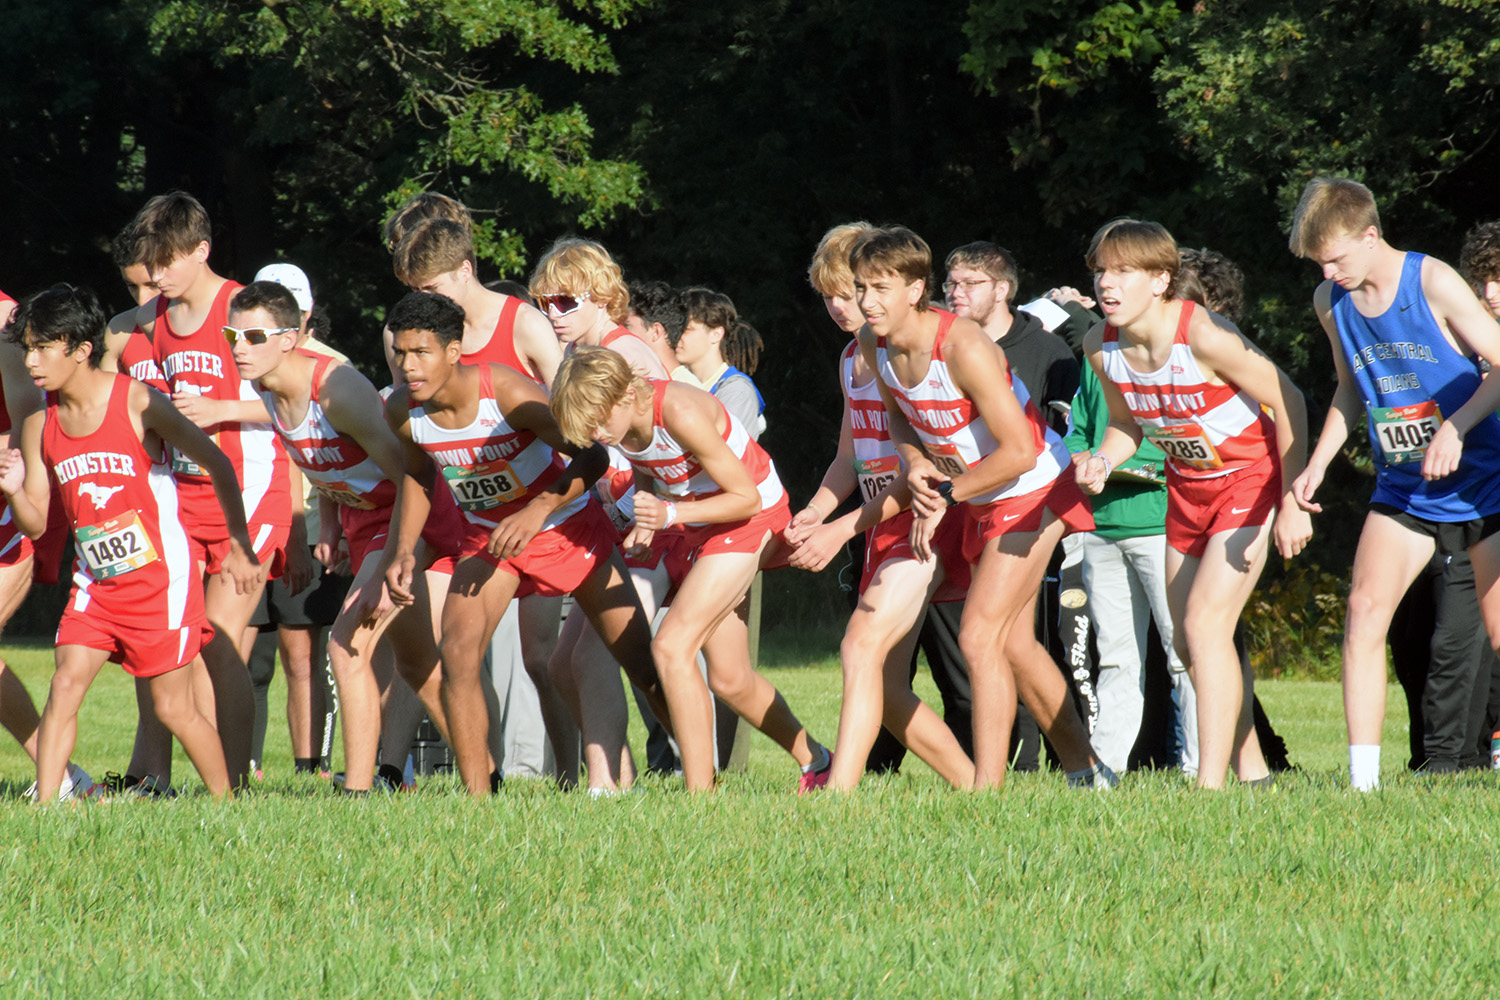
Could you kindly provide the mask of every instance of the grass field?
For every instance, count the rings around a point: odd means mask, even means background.
[[[948,793],[919,762],[850,796],[794,797],[792,762],[757,736],[747,773],[728,776],[717,795],[686,797],[676,783],[645,781],[642,793],[603,802],[514,781],[493,801],[468,802],[443,778],[400,796],[343,802],[316,778],[291,779],[286,735],[273,706],[267,781],[229,806],[208,802],[182,760],[176,778],[191,791],[177,800],[32,809],[18,797],[30,777],[18,747],[0,746],[4,950],[0,952],[0,996],[175,997],[993,996],[1466,997],[1494,995],[1500,975],[1492,899],[1500,816],[1494,779],[1484,774],[1434,780],[1404,775],[1405,720],[1394,710],[1385,729],[1385,790],[1361,797],[1346,791],[1339,688],[1329,683],[1280,681],[1261,685],[1262,700],[1303,768],[1269,793],[1196,794],[1169,774],[1131,775],[1115,794],[1068,793],[1059,774],[1016,775],[999,795]],[[134,711],[123,674],[107,669],[86,703],[76,759],[97,774],[124,766]],[[772,647],[767,671],[816,733],[831,741],[837,712],[837,666]],[[39,701],[45,696],[49,649],[5,651]]]

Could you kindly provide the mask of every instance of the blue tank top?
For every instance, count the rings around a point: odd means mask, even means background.
[[[1407,252],[1395,300],[1380,317],[1366,317],[1355,308],[1347,290],[1334,286],[1331,291],[1331,309],[1345,356],[1367,411],[1369,437],[1378,476],[1372,502],[1390,505],[1422,519],[1437,522],[1468,521],[1500,511],[1500,419],[1489,413],[1466,434],[1459,469],[1445,478],[1429,482],[1420,475],[1425,445],[1442,421],[1464,406],[1478,387],[1482,376],[1476,360],[1457,352],[1440,329],[1422,292],[1421,275],[1425,255]]]

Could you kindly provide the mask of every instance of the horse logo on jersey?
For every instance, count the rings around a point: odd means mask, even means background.
[[[123,485],[112,487],[103,487],[87,482],[80,482],[79,487],[79,496],[87,495],[93,502],[96,510],[102,510],[112,497],[116,493],[123,489]]]

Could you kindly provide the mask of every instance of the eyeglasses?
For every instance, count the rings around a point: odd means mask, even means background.
[[[251,346],[257,346],[265,344],[269,337],[297,331],[298,327],[268,329],[264,328],[252,328],[242,329],[227,325],[222,328],[224,336],[229,345],[234,346],[241,337]]]
[[[994,283],[999,279],[970,279],[961,281],[945,281],[941,286],[944,293],[949,294],[956,288],[960,288],[967,292],[971,291],[976,287],[988,283]]]
[[[555,310],[558,317],[569,315],[574,312],[585,302],[589,301],[591,296],[587,294],[576,296],[559,293],[554,294],[539,294],[535,296],[538,306],[544,313]]]

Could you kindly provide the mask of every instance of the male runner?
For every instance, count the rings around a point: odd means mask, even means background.
[[[446,721],[438,695],[437,650],[431,626],[430,602],[421,572],[413,582],[414,607],[398,611],[382,595],[378,569],[403,469],[401,447],[383,419],[383,403],[374,387],[351,366],[298,347],[298,304],[286,287],[258,280],[240,291],[232,302],[226,336],[234,335],[233,353],[241,376],[254,381],[286,450],[316,491],[325,516],[319,546],[327,559],[337,531],[347,541],[354,584],[333,627],[329,651],[344,718],[346,792],[357,793],[370,789],[381,728],[379,693],[370,660],[376,643],[385,637],[394,649],[403,678],[422,698],[433,721],[446,733]]]
[[[176,487],[166,464],[165,442],[207,471],[229,527],[222,571],[239,587],[252,587],[259,577],[232,466],[219,450],[160,394],[120,374],[100,370],[106,320],[92,292],[59,286],[28,300],[16,325],[24,337],[29,374],[49,395],[48,407],[29,416],[21,429],[21,450],[10,449],[0,461],[0,486],[29,537],[39,537],[47,525],[51,480],[56,482],[77,542],[73,588],[56,640],[56,670],[39,727],[37,801],[51,802],[63,779],[65,761],[76,743],[77,710],[106,659],[118,662],[133,676],[149,678],[157,715],[182,744],[212,795],[229,796],[231,786],[217,732],[195,704],[190,671],[182,669],[196,659],[209,634],[189,542],[175,511]]]
[[[1301,394],[1285,375],[1227,321],[1175,295],[1180,256],[1172,236],[1159,224],[1117,219],[1097,231],[1085,260],[1095,277],[1095,298],[1106,318],[1085,337],[1085,351],[1104,389],[1111,417],[1100,448],[1075,460],[1078,483],[1097,495],[1114,469],[1134,455],[1145,432],[1168,457],[1167,585],[1177,650],[1188,669],[1197,695],[1200,788],[1221,788],[1231,765],[1242,782],[1260,782],[1269,775],[1252,723],[1253,677],[1234,652],[1233,629],[1265,562],[1274,517],[1274,539],[1285,559],[1299,553],[1312,533],[1310,523],[1283,485],[1301,471],[1305,446],[1305,410]]]
[[[849,268],[849,253],[858,241],[876,230],[864,222],[838,226],[826,233],[816,250],[808,275],[832,320],[852,339],[840,358],[840,385],[845,402],[838,451],[814,496],[786,529],[785,538],[794,548],[789,565],[814,571],[822,570],[843,546],[862,535],[863,564],[856,606],[840,648],[844,681],[837,756],[828,784],[834,789],[852,789],[865,769],[894,770],[909,744],[954,786],[969,787],[973,785],[973,763],[955,736],[911,691],[912,665],[918,633],[931,594],[956,569],[960,585],[946,587],[948,599],[962,596],[967,582],[967,565],[954,547],[946,560],[915,560],[909,544],[912,514],[902,508],[910,501],[875,374],[866,365],[856,336],[865,320],[855,300],[855,280]],[[857,487],[861,506],[826,524],[825,520]],[[934,675],[949,710],[950,686],[935,664]]]
[[[1057,665],[1034,637],[1034,607],[1047,562],[1066,531],[1092,528],[1087,502],[1067,475],[1067,452],[1006,365],[1004,353],[977,324],[929,307],[927,293],[932,261],[929,246],[908,229],[893,227],[867,235],[850,253],[856,292],[868,325],[858,335],[866,364],[875,371],[912,497],[914,516],[910,541],[917,560],[932,558],[945,517],[962,517],[962,555],[973,569],[969,595],[960,627],[960,647],[970,668],[974,710],[974,787],[999,787],[1004,782],[1009,741],[1018,693],[1055,747],[1072,784],[1106,787],[1117,779],[1098,762]]]
[[[211,435],[231,461],[238,477],[261,572],[261,584],[240,592],[219,574],[228,543],[227,525],[204,469],[179,455],[171,463],[178,482],[181,514],[194,550],[194,558],[204,566],[206,614],[216,629],[203,654],[212,688],[198,688],[203,704],[211,697],[232,780],[238,785],[246,779],[254,719],[253,696],[240,644],[268,577],[279,575],[293,525],[286,456],[269,425],[263,405],[248,382],[240,378],[224,336],[229,300],[240,285],[214,273],[208,262],[211,232],[207,213],[195,199],[180,191],[151,198],[131,223],[160,296],[140,308],[137,324],[149,338],[178,410]],[[291,544],[305,546],[305,538],[291,538]]]
[[[681,335],[686,323],[686,315],[679,296],[667,283],[660,281],[647,281],[629,284],[629,312],[625,325],[633,333],[651,346],[658,359],[669,373],[677,364],[673,344]]]
[[[624,542],[625,552],[640,563],[631,574],[665,575],[677,590],[652,644],[672,713],[687,788],[700,791],[714,787],[711,691],[790,754],[801,768],[800,791],[826,784],[830,761],[827,750],[811,738],[778,691],[752,667],[744,627],[724,627],[748,592],[768,544],[789,521],[786,494],[770,460],[727,409],[711,395],[676,382],[649,382],[634,374],[622,357],[607,349],[585,348],[572,353],[561,367],[550,406],[563,432],[572,443],[591,440],[621,448],[637,470],[635,522]],[[709,683],[705,684],[695,659],[700,650],[707,662]]]
[[[387,400],[387,419],[405,448],[405,472],[399,494],[400,525],[385,574],[393,601],[411,603],[417,540],[426,521],[437,468],[467,520],[467,530],[442,613],[442,693],[454,749],[464,781],[474,796],[488,792],[485,709],[478,684],[482,653],[512,597],[530,592],[560,597],[570,591],[612,653],[664,717],[666,710],[651,653],[649,627],[614,545],[615,534],[602,510],[584,494],[608,462],[601,447],[577,448],[564,440],[548,410],[546,390],[506,365],[461,365],[464,313],[455,303],[441,295],[415,292],[400,301],[386,318],[405,383]],[[549,717],[549,732],[566,731],[566,719],[555,728]],[[566,468],[557,451],[572,457]]]
[[[1343,679],[1352,786],[1359,791],[1378,788],[1381,732],[1386,700],[1385,638],[1396,604],[1434,552],[1467,549],[1473,565],[1481,610],[1493,647],[1500,635],[1500,535],[1500,419],[1500,380],[1483,377],[1478,362],[1500,363],[1500,326],[1452,267],[1425,255],[1397,250],[1384,239],[1373,194],[1363,185],[1348,179],[1323,177],[1307,184],[1295,213],[1289,243],[1291,251],[1320,265],[1324,279],[1314,294],[1314,306],[1332,345],[1339,381],[1316,447],[1292,490],[1304,510],[1321,510],[1312,497],[1364,409],[1376,471],[1376,487],[1355,554],[1343,647]]]

